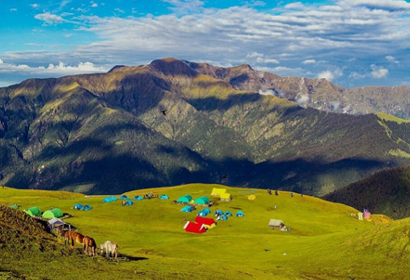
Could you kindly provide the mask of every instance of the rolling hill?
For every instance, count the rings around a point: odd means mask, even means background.
[[[3,157],[0,163],[0,183],[19,188],[50,189],[61,189],[94,194],[117,193],[137,188],[162,186],[196,182],[209,183],[221,182],[234,186],[265,187],[291,190],[317,195],[322,195],[347,185],[385,168],[410,164],[410,123],[385,115],[374,114],[357,116],[331,113],[309,108],[302,108],[297,103],[272,95],[259,94],[253,86],[243,87],[243,73],[257,73],[248,65],[224,69],[167,58],[146,65],[131,67],[119,66],[104,74],[68,76],[56,79],[31,79],[10,87],[0,89],[0,152]]]
[[[217,227],[201,235],[187,233],[182,229],[186,221],[194,219],[198,211],[187,213],[181,212],[182,205],[174,204],[170,201],[189,193],[195,198],[210,194],[213,187],[225,186],[196,184],[173,187],[132,191],[125,194],[131,197],[151,192],[168,195],[170,200],[153,199],[137,201],[131,207],[123,207],[120,202],[102,203],[103,196],[85,196],[74,193],[51,191],[0,189],[0,203],[9,205],[16,202],[22,209],[38,205],[42,210],[58,207],[74,216],[64,220],[76,226],[79,232],[94,237],[98,244],[108,239],[119,243],[120,258],[118,262],[106,261],[100,256],[91,259],[52,240],[58,250],[54,253],[38,250],[38,241],[31,239],[25,244],[34,248],[31,253],[17,261],[9,257],[17,255],[16,251],[0,249],[1,270],[28,279],[94,279],[100,277],[115,279],[185,279],[194,277],[200,279],[346,279],[350,276],[359,279],[408,279],[409,262],[408,233],[410,219],[393,221],[383,215],[374,215],[371,221],[359,221],[349,215],[357,210],[345,205],[325,201],[314,197],[295,195],[291,197],[288,192],[279,191],[279,196],[269,195],[263,189],[227,188],[233,196],[232,202],[222,202],[212,198],[216,204],[211,210],[219,209],[232,211],[243,210],[245,218],[230,217],[227,221],[218,221]],[[271,218],[282,219],[291,230],[287,232],[269,229],[267,225]],[[94,208],[90,211],[76,211],[71,208],[75,203],[88,204]],[[252,201],[246,198],[251,193],[256,195],[256,200]],[[67,252],[66,256],[54,258],[60,252]],[[8,215],[1,206],[0,213]],[[24,214],[13,209],[13,213]]]
[[[346,187],[325,195],[324,199],[349,205],[359,209],[368,208],[370,212],[385,214],[396,219],[404,218],[410,216],[410,212],[409,208],[410,202],[410,167],[400,167],[381,171],[364,179],[350,185]]]

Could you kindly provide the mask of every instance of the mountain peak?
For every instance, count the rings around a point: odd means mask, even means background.
[[[125,67],[128,67],[124,65],[117,65],[115,66],[108,71],[108,73],[111,73],[116,71]]]
[[[152,61],[149,66],[153,69],[165,75],[175,76],[180,75],[190,77],[195,77],[197,74],[197,72],[187,65],[187,64],[180,60],[173,58],[163,58],[165,59],[160,59]]]

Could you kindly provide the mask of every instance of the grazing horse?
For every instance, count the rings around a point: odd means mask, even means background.
[[[75,243],[81,244],[82,246],[84,238],[84,237],[85,236],[77,232],[70,231],[72,241],[72,245],[73,247]]]
[[[64,241],[65,246],[67,243],[69,244],[72,244],[72,241],[70,231],[66,231],[63,233]]]
[[[85,236],[83,240],[84,249],[84,253],[86,254],[90,254],[91,252],[91,256],[95,256],[96,255],[96,251],[97,247],[96,243],[94,239],[88,236]]]
[[[118,251],[118,246],[115,242],[107,241],[105,243],[100,245],[101,253],[102,254],[103,254],[105,249],[106,253],[106,257],[109,258],[110,256],[110,255],[115,257],[115,259],[117,259]]]

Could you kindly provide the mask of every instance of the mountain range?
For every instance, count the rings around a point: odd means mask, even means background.
[[[89,193],[118,193],[133,189],[197,182],[291,190],[316,195],[323,195],[357,181],[380,170],[390,167],[410,165],[410,122],[387,114],[362,114],[366,112],[384,112],[408,118],[407,87],[381,88],[343,89],[323,79],[284,77],[258,71],[247,65],[225,68],[167,58],[154,61],[147,65],[135,66],[116,66],[107,73],[69,76],[58,78],[26,80],[19,84],[0,89],[0,183],[19,188],[60,189]],[[327,106],[341,99],[339,106]],[[326,111],[346,111],[345,115]],[[383,96],[395,96],[388,100],[383,100]]]

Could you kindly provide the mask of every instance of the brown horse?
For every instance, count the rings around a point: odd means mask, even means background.
[[[74,247],[75,243],[82,244],[83,244],[84,235],[81,234],[73,231],[66,231],[65,235],[64,233],[65,245],[67,241],[72,245],[70,246]]]
[[[96,243],[94,239],[88,236],[85,236],[83,240],[84,249],[84,253],[86,254],[90,254],[91,252],[91,256],[95,256],[96,255],[96,251],[97,247]]]
[[[71,235],[70,236],[70,231],[64,231],[66,232],[62,233],[63,234],[64,242],[65,246],[68,242],[68,244],[72,244]]]

